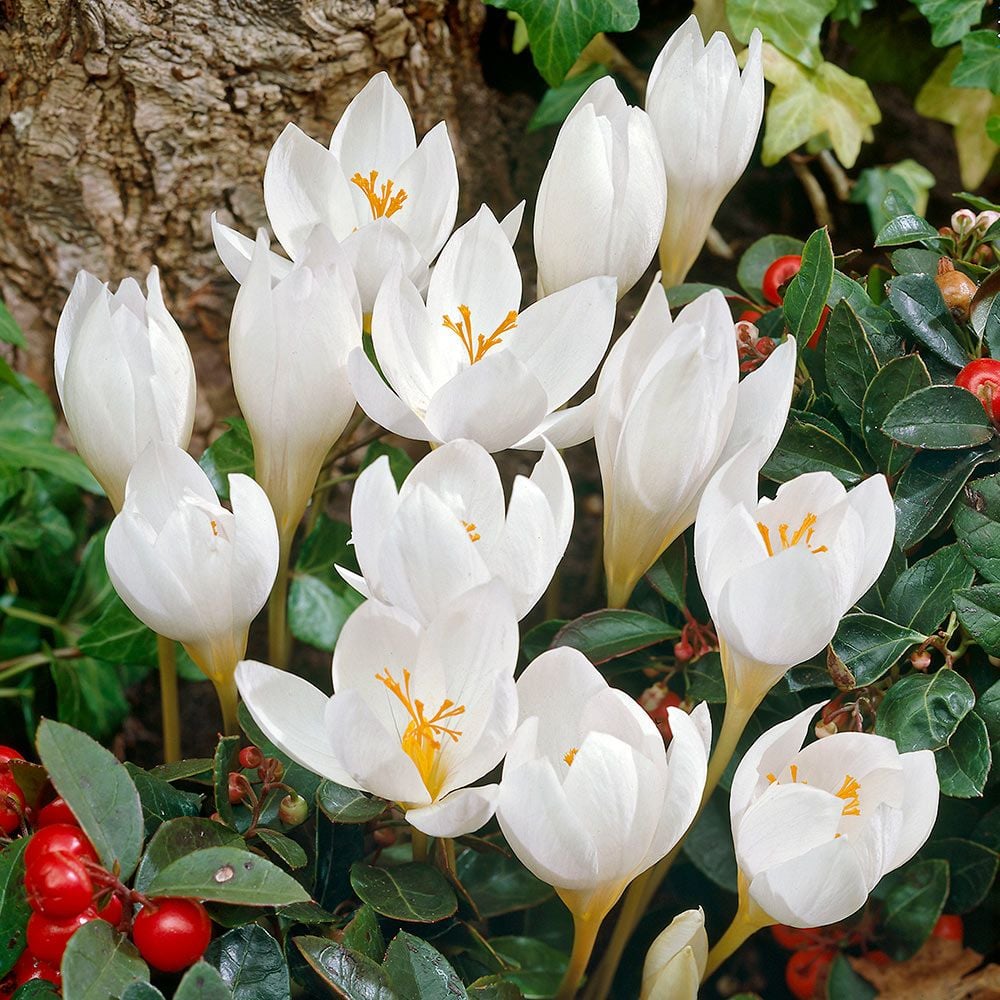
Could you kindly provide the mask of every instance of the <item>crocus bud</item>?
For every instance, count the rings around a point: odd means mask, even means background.
[[[115,292],[86,271],[79,272],[57,326],[55,342],[55,383],[77,450],[104,489],[116,511],[122,509],[128,473],[149,442],[163,442],[185,448],[191,438],[195,406],[195,374],[191,356],[182,333],[164,305],[156,266],[148,274],[146,297],[133,277],[124,279]]]
[[[598,80],[585,92],[561,128],[541,182],[534,220],[534,242],[537,261],[539,297],[560,290],[586,278],[608,274],[618,278],[617,294],[620,299],[644,273],[655,251],[662,231],[667,194],[663,162],[653,125],[645,112],[627,104],[610,76]]]
[[[699,986],[705,970],[708,953],[708,942],[704,924],[704,913],[700,908],[685,911],[677,916],[656,938],[648,950],[643,969],[641,1000],[696,1000]]]
[[[237,297],[230,326],[230,354],[235,392],[253,441],[256,478],[269,497],[282,539],[288,539],[298,524],[313,491],[325,457],[346,426],[356,402],[347,377],[347,356],[362,344],[362,313],[355,279],[343,249],[323,226],[317,226],[306,240],[290,273],[273,282],[266,233],[260,231],[249,271]]]
[[[755,29],[751,35],[745,68],[741,74],[729,39],[717,31],[706,45],[694,14],[669,38],[654,64],[647,88],[646,108],[656,130],[664,160],[669,196],[660,256],[664,283],[668,287],[682,282],[700,252],[720,204],[742,174],[752,153],[762,120],[764,91],[760,33]]]

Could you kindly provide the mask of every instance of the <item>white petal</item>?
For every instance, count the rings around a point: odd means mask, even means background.
[[[428,836],[437,837],[457,837],[476,832],[494,816],[500,785],[493,784],[479,787],[459,789],[429,805],[407,810],[405,817],[408,823]]]
[[[501,228],[511,245],[514,245],[521,227],[526,201],[522,200],[500,221]]]
[[[255,240],[242,234],[218,221],[217,212],[211,214],[211,225],[214,245],[222,262],[234,279],[241,284],[245,281],[250,268],[250,262],[253,255]],[[273,280],[279,280],[287,275],[293,267],[293,262],[269,250],[269,263]]]
[[[60,315],[56,330],[54,350],[55,376],[57,391],[61,398],[63,394],[63,381],[67,362],[74,338],[84,318],[98,298],[107,293],[106,285],[85,270],[81,270],[77,274],[69,296]]]
[[[899,755],[905,777],[904,785],[905,793],[902,808],[904,823],[900,838],[890,856],[886,871],[890,871],[906,863],[923,845],[929,836],[936,820],[939,802],[939,783],[933,753],[927,749]]]
[[[380,591],[380,582],[378,574],[378,556],[383,540],[386,526],[391,523],[399,504],[397,489],[391,471],[388,456],[383,455],[361,473],[356,481],[351,500],[351,540],[360,569],[369,587],[376,591]],[[345,571],[338,569],[343,577]]]
[[[233,613],[236,620],[249,624],[267,601],[278,569],[279,553],[279,540],[274,515],[266,494],[251,477],[240,474],[231,474],[228,478],[235,525],[235,535],[232,540],[232,560],[231,564]]]
[[[595,396],[591,396],[578,405],[567,407],[549,414],[539,425],[531,435],[511,446],[518,449],[543,450],[547,442],[559,449],[565,449],[583,443],[594,436],[594,416],[597,409],[597,400]]]
[[[390,219],[381,218],[361,227],[347,236],[342,245],[356,276],[363,312],[367,314],[372,312],[381,286],[396,268],[401,269],[403,275],[419,289],[426,288],[429,275],[427,262],[408,235]]]
[[[433,436],[419,417],[387,385],[367,357],[361,347],[351,352],[348,358],[348,377],[359,404],[373,421],[393,433],[416,440],[432,440]]]
[[[700,908],[685,911],[677,916],[656,938],[648,950],[643,969],[642,1000],[672,1000],[672,996],[676,996],[678,1000],[695,1000],[701,977],[707,964],[708,944],[703,912]],[[678,991],[673,995],[668,992],[672,987]],[[681,970],[678,966],[684,967],[684,979],[680,974]],[[694,993],[690,990],[693,976]]]
[[[851,599],[852,604],[866,593],[879,577],[889,556],[895,533],[895,508],[884,476],[878,475],[865,480],[848,493],[848,502],[861,518],[865,528],[865,541],[862,552],[862,565]]]

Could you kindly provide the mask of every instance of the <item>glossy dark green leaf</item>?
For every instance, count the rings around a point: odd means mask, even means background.
[[[138,791],[143,812],[145,837],[151,837],[164,821],[185,816],[198,816],[204,796],[175,788],[167,782],[126,761],[125,765]]]
[[[951,737],[947,746],[937,751],[935,755],[942,794],[958,798],[970,798],[982,795],[991,765],[991,753],[988,733],[984,722],[973,710],[965,716]]]
[[[831,397],[848,426],[857,433],[861,430],[863,403],[868,387],[879,371],[879,364],[864,327],[847,301],[841,301],[833,310],[826,327],[826,343],[824,356],[826,380]]]
[[[243,419],[234,417],[224,421],[228,427],[203,453],[198,463],[208,476],[220,499],[228,499],[229,493],[228,474],[237,473],[252,476],[254,472],[254,457],[252,443],[247,425]]]
[[[219,972],[205,961],[198,961],[186,971],[174,995],[174,1000],[232,1000],[232,994]]]
[[[687,561],[687,551],[684,537],[682,536],[675,540],[647,572],[646,579],[661,597],[680,611],[686,607]]]
[[[927,348],[943,361],[956,368],[962,368],[969,360],[967,352],[960,346],[958,329],[944,302],[933,276],[920,274],[908,274],[896,277],[890,284],[889,298],[892,305],[903,320],[915,340]]]
[[[61,963],[64,996],[73,1000],[106,1000],[119,996],[129,983],[149,980],[149,970],[130,941],[111,927],[105,920],[94,920],[78,929],[70,939]]]
[[[801,345],[805,345],[818,326],[829,295],[833,279],[834,265],[833,252],[827,228],[822,228],[812,233],[803,248],[801,268],[788,285],[784,293],[783,308],[785,322],[790,332]]]
[[[444,876],[437,869],[425,864],[409,863],[390,868],[371,866],[357,863],[352,866],[350,873],[351,885],[359,898],[381,914],[398,920],[421,923],[432,923],[456,913],[457,901],[454,891]]]
[[[879,992],[852,969],[844,953],[839,953],[831,964],[826,989],[826,996],[831,1000],[873,1000]]]
[[[530,662],[543,652],[549,649],[556,635],[569,621],[565,619],[553,619],[543,622],[527,631],[521,641],[521,654],[525,662]]]
[[[987,581],[1000,584],[1000,476],[992,475],[970,482],[954,508],[954,530],[965,557]]]
[[[763,476],[777,483],[787,482],[805,473],[823,471],[830,473],[847,486],[856,485],[862,478],[863,470],[857,459],[845,445],[830,433],[814,424],[794,420],[787,425],[776,448],[762,470]]]
[[[228,798],[229,773],[239,770],[238,754],[242,740],[239,736],[227,736],[221,738],[217,745],[213,765],[213,785],[216,811],[227,826],[235,826],[235,815],[233,805]]]
[[[881,429],[894,440],[909,447],[936,449],[963,449],[986,443],[993,435],[993,429],[980,402],[973,394],[958,386],[948,385],[933,385],[916,392],[898,402],[885,417]]]
[[[588,88],[599,79],[608,74],[608,68],[600,64],[594,64],[581,72],[567,77],[558,86],[549,88],[543,96],[527,126],[527,131],[532,132],[548,126],[561,125]]]
[[[959,838],[946,838],[929,842],[920,852],[921,858],[938,858],[948,861],[950,876],[950,892],[944,908],[950,913],[964,914],[974,909],[984,901],[991,889],[1000,865],[1000,856],[996,851],[970,840]]]
[[[530,873],[517,859],[494,852],[466,850],[458,857],[456,867],[457,876],[474,901],[481,916],[486,919],[518,911],[529,909],[542,903],[553,896],[553,889]]]
[[[139,794],[127,770],[111,753],[84,734],[66,725],[44,719],[38,729],[37,746],[40,757],[56,790],[67,802],[96,850],[101,861],[110,870],[118,863],[122,879],[127,879],[136,868],[143,841],[144,822]]]
[[[339,823],[367,823],[381,815],[389,805],[387,801],[338,784],[329,780],[324,780],[317,790],[316,797],[317,806],[324,812],[331,821]]]
[[[882,926],[885,936],[885,948],[896,960],[903,960],[915,954],[927,939],[941,914],[949,892],[949,875],[948,864],[945,860],[935,859],[911,863],[885,876],[878,888],[877,892],[882,901]]]
[[[678,637],[681,631],[668,623],[641,612],[627,609],[607,609],[588,613],[566,624],[556,635],[551,643],[552,647],[567,646],[581,651],[595,664],[600,664],[617,657]]]
[[[402,448],[390,445],[382,441],[375,441],[369,445],[359,467],[361,472],[384,455],[389,459],[390,470],[398,489],[414,467],[413,459]]]
[[[460,1000],[467,997],[464,985],[446,959],[430,943],[401,930],[389,944],[383,964],[393,989],[401,1000],[421,1000],[428,997],[439,997]]]
[[[27,981],[17,988],[11,996],[11,1000],[58,1000],[63,994],[51,983],[46,980],[35,979]]]
[[[744,253],[738,265],[737,280],[750,297],[759,302],[763,301],[762,286],[764,275],[772,263],[779,257],[794,254],[801,254],[804,246],[803,241],[789,236],[772,234],[755,241]]]
[[[23,333],[4,302],[0,302],[0,341],[24,349],[27,345]]]
[[[905,652],[925,639],[926,635],[871,614],[849,614],[843,618],[832,641],[833,650],[854,677],[858,687],[870,684],[882,677],[900,658]]]
[[[906,213],[890,219],[882,228],[876,237],[875,246],[880,247],[890,247],[928,240],[940,240],[940,232],[925,219],[914,213]]]
[[[373,961],[381,964],[385,954],[386,946],[377,915],[373,908],[365,904],[358,909],[351,920],[344,929],[341,941],[345,948],[361,953]]]
[[[723,704],[726,700],[725,683],[719,653],[711,652],[700,657],[686,666],[684,672],[688,685],[687,696],[697,701],[703,701],[712,704]]]
[[[205,954],[205,960],[218,971],[231,992],[234,1000],[289,1000],[290,994],[289,972],[281,946],[264,928],[253,923],[229,931],[211,942]]]
[[[338,593],[317,577],[295,575],[292,580],[289,591],[288,620],[290,629],[295,638],[317,648],[330,652],[334,649],[341,630],[348,617],[363,599],[359,594],[356,598],[346,593]]]
[[[709,283],[697,282],[687,282],[666,289],[666,297],[672,310],[686,305],[705,292],[716,289],[722,292],[724,296],[730,299],[743,300],[743,295],[727,287]]]
[[[514,983],[505,981],[497,975],[480,978],[471,983],[466,990],[470,1000],[525,1000],[524,995]]]
[[[975,641],[991,656],[1000,656],[1000,584],[988,584],[957,592],[953,596],[959,620]]]
[[[527,998],[553,997],[564,975],[568,964],[566,955],[542,941],[533,938],[516,936],[491,938],[490,945],[508,966],[509,970],[501,974],[502,979],[516,985]]]
[[[699,871],[715,884],[735,894],[738,872],[730,825],[728,798],[722,791],[710,798],[683,843],[683,852]]]
[[[936,750],[946,745],[962,721],[973,708],[976,696],[966,680],[952,669],[940,669],[932,674],[912,674],[902,678],[890,687],[879,707],[875,729],[876,733],[894,740],[900,752],[927,749]]]
[[[917,354],[892,359],[875,375],[865,393],[862,404],[861,433],[867,449],[881,471],[890,476],[897,476],[915,451],[896,442],[881,429],[886,416],[898,402],[920,389],[930,385],[930,377],[924,364]]]
[[[899,576],[889,593],[886,606],[886,616],[893,621],[927,635],[935,631],[954,608],[953,592],[972,585],[974,571],[964,558],[958,545],[954,544],[944,547],[912,565]]]
[[[20,838],[11,842],[0,854],[0,981],[4,978],[16,962],[25,945],[25,928],[31,912],[28,904],[23,881],[24,877],[23,853],[28,839]]]
[[[98,618],[78,640],[77,645],[85,654],[111,663],[153,665],[157,663],[157,642],[155,634],[140,622],[117,595],[112,595]]]
[[[121,1000],[164,1000],[162,992],[158,989],[147,982],[141,981],[135,981],[126,986],[121,995]]]
[[[171,782],[183,780],[191,780],[203,784],[211,784],[214,762],[213,758],[191,758],[180,761],[165,763],[154,767],[149,773],[163,781]]]
[[[307,864],[308,858],[304,849],[295,841],[280,832],[266,828],[258,828],[257,834],[262,842],[283,861],[285,866],[292,870],[302,868]]]
[[[136,873],[135,890],[150,895],[150,885],[160,872],[175,861],[192,853],[209,847],[232,846],[241,846],[245,849],[244,841],[236,831],[211,820],[198,817],[185,817],[165,822],[151,838]]]
[[[303,936],[295,938],[293,942],[315,974],[333,991],[334,995],[350,1000],[399,1000],[390,985],[386,972],[369,958],[323,938]]]

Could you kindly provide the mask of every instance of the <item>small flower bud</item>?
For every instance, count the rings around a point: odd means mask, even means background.
[[[961,209],[953,213],[951,220],[951,226],[960,238],[971,232],[976,223],[976,215],[969,209]]]
[[[239,762],[241,767],[245,769],[252,769],[260,767],[264,760],[262,752],[255,746],[249,746],[242,749],[239,754]]]
[[[910,656],[910,662],[914,669],[924,672],[927,671],[931,664],[931,656],[929,652],[926,648],[921,647],[914,651]]]
[[[766,357],[774,351],[777,345],[773,339],[769,337],[763,337],[756,340],[755,347],[757,351],[761,356]]]
[[[821,739],[828,736],[836,734],[838,732],[838,728],[836,724],[832,722],[825,723],[821,722],[817,722],[814,728],[817,739]]]
[[[278,814],[280,821],[287,826],[295,826],[301,824],[308,817],[308,804],[305,798],[295,793],[290,793],[281,800]]]
[[[985,210],[976,217],[975,231],[977,235],[982,236],[1000,219],[1000,212],[989,210]]]

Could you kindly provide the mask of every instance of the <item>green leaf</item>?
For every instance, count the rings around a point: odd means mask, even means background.
[[[337,593],[316,577],[295,575],[292,579],[289,591],[288,616],[289,628],[296,639],[327,652],[333,651],[342,628],[348,617],[362,601],[362,595],[350,596]]]
[[[252,923],[233,929],[211,942],[205,954],[205,960],[217,969],[230,990],[234,1000],[290,1000],[289,972],[281,946],[265,929]]]
[[[721,791],[710,798],[683,842],[683,852],[700,872],[717,885],[731,892],[736,892],[738,871],[730,826],[730,820],[727,796]]]
[[[678,637],[681,633],[676,627],[642,612],[625,609],[608,609],[586,614],[564,625],[552,641],[552,647],[567,646],[581,651],[595,664],[600,664],[617,657]]]
[[[942,794],[958,798],[978,797],[982,794],[991,765],[991,753],[988,734],[984,721],[973,711],[966,715],[950,739],[947,746],[937,751],[935,755]]]
[[[836,0],[794,0],[794,2],[776,3],[772,0],[728,0],[725,6],[727,18],[737,39],[747,44],[753,28],[758,28],[765,39],[786,55],[811,68],[815,68],[822,63],[819,41],[821,25],[836,5]]]
[[[467,992],[470,1000],[524,1000],[524,995],[514,983],[504,981],[500,976],[489,976],[478,979],[469,985]]]
[[[939,858],[948,861],[950,877],[950,892],[944,908],[950,913],[964,914],[971,911],[981,904],[989,894],[997,874],[1000,858],[997,852],[973,841],[959,838],[947,838],[930,842],[920,852],[921,858]]]
[[[848,426],[855,431],[861,431],[864,399],[868,388],[879,371],[879,364],[864,327],[848,303],[842,299],[833,310],[826,327],[825,374],[831,397]]]
[[[289,869],[296,869],[304,867],[309,862],[305,851],[298,843],[287,836],[277,831],[262,827],[257,830],[257,834],[263,843],[281,859]]]
[[[1000,583],[1000,476],[994,475],[978,479],[968,485],[961,500],[954,507],[954,529],[964,556],[985,579],[993,583]]]
[[[988,447],[968,451],[944,452],[925,451],[917,454],[904,471],[893,494],[896,513],[896,538],[900,547],[906,550],[926,537],[944,517],[974,469],[985,462],[996,461],[996,456]]]
[[[359,472],[363,471],[384,455],[388,457],[391,472],[398,490],[414,466],[414,462],[407,453],[401,448],[389,445],[381,441],[376,441],[368,446],[359,468]]]
[[[683,535],[676,539],[646,573],[646,579],[661,597],[682,612],[686,608],[687,560],[686,546]]]
[[[129,711],[129,705],[124,693],[121,677],[113,665],[90,658],[63,659],[51,659],[50,672],[56,688],[58,714],[63,722],[98,739],[109,740],[119,729]]]
[[[875,246],[879,247],[890,246],[898,246],[917,242],[934,241],[933,246],[941,242],[940,232],[922,217],[914,213],[910,212],[891,217],[881,228],[876,237]]]
[[[32,469],[49,473],[97,495],[103,495],[103,490],[78,455],[64,450],[53,444],[39,439],[12,440],[8,438],[0,438],[0,464],[16,468]]]
[[[163,994],[158,989],[147,982],[141,981],[136,981],[126,986],[121,995],[121,1000],[164,1000]]]
[[[350,870],[350,882],[359,899],[368,904],[380,914],[399,920],[422,923],[432,923],[456,913],[457,901],[454,891],[446,879],[437,869],[425,864],[409,863],[389,868],[378,867],[355,863]]]
[[[228,987],[217,970],[204,961],[198,961],[185,973],[174,995],[174,1000],[232,1000],[232,995]]]
[[[911,566],[898,577],[887,598],[886,614],[892,621],[908,626],[925,635],[933,633],[953,609],[953,591],[971,586],[975,573],[962,556],[959,546],[953,544],[942,548]]]
[[[833,253],[827,228],[814,231],[807,241],[802,252],[802,265],[785,290],[783,305],[784,318],[789,331],[802,346],[806,343],[819,325],[832,285],[834,269]]]
[[[520,989],[526,998],[541,998],[554,996],[565,973],[568,964],[566,955],[540,940],[528,937],[506,936],[491,939],[490,945],[508,966],[508,970],[500,975],[502,979],[511,983]]]
[[[214,760],[210,758],[191,758],[184,760],[157,765],[150,773],[154,776],[164,781],[171,782],[188,779],[207,784],[211,784]]]
[[[927,860],[910,864],[885,876],[876,892],[883,902],[882,927],[886,937],[886,949],[897,961],[908,958],[917,952],[929,936],[941,913],[949,891],[949,877],[948,862],[941,860]]]
[[[220,499],[228,499],[229,495],[228,474],[236,473],[254,476],[254,457],[252,443],[247,425],[243,419],[235,417],[224,421],[229,429],[222,433],[203,453],[199,460],[199,464],[210,480]]]
[[[830,967],[826,990],[826,996],[832,1000],[873,1000],[878,995],[878,991],[852,969],[844,953],[838,953]]]
[[[684,673],[687,683],[686,695],[696,701],[703,701],[713,704],[723,704],[726,700],[726,689],[719,653],[706,653],[686,666]]]
[[[351,920],[344,929],[342,940],[344,947],[362,954],[381,965],[386,948],[377,913],[365,903],[354,914]]]
[[[546,91],[528,124],[527,131],[532,132],[548,126],[561,125],[565,120],[576,104],[590,86],[609,72],[607,68],[600,64],[594,64],[581,72],[568,77],[559,85]]]
[[[914,453],[913,449],[898,444],[882,430],[883,421],[896,403],[920,389],[930,385],[930,377],[922,360],[917,353],[890,360],[874,377],[865,393],[862,403],[861,433],[869,453],[882,472],[891,477],[898,475]]]
[[[8,308],[4,303],[0,301],[0,341],[21,348],[26,348],[27,344],[23,334]]]
[[[309,900],[309,895],[298,882],[271,862],[238,847],[222,846],[204,848],[177,859],[157,872],[149,883],[148,892],[155,896],[187,897],[248,906],[280,906]]]
[[[887,195],[893,191],[915,209],[915,216],[926,228],[924,235],[918,236],[918,240],[925,238],[940,238],[939,233],[919,216],[926,210],[929,192],[935,183],[935,176],[917,161],[906,159],[896,164],[865,169],[860,174],[851,192],[850,201],[867,205],[873,231],[881,236],[881,231],[892,219],[890,212],[884,207]],[[876,240],[876,245],[885,245]],[[908,238],[902,242],[911,242]]]
[[[932,674],[911,674],[894,683],[886,693],[879,708],[875,728],[877,734],[894,740],[901,753],[924,749],[936,750],[946,745],[973,707],[976,696],[966,680],[952,669],[940,669]]]
[[[143,814],[145,835],[150,838],[165,821],[186,816],[197,816],[200,811],[203,795],[179,790],[160,778],[126,761],[125,765],[139,793]]]
[[[109,599],[97,620],[82,635],[77,644],[85,654],[110,663],[145,665],[157,664],[157,636],[141,622],[135,616],[115,593]]]
[[[962,387],[951,385],[933,385],[916,392],[897,403],[885,418],[882,429],[894,440],[907,446],[938,450],[968,448],[987,443],[994,433],[983,407],[977,397]]]
[[[959,620],[963,626],[988,655],[1000,657],[1000,585],[992,584],[972,588],[954,593],[954,602]]]
[[[985,341],[992,357],[1000,356],[1000,269],[982,281],[972,298],[970,305],[970,322],[977,337]]]
[[[293,938],[295,944],[310,967],[332,990],[336,996],[352,1000],[399,1000],[390,986],[387,974],[380,966],[365,956],[323,938],[308,936]]]
[[[233,805],[230,801],[228,793],[229,781],[229,774],[235,770],[240,770],[237,755],[242,741],[238,735],[221,737],[217,744],[213,764],[213,785],[216,810],[224,823],[231,827],[235,827],[235,814]]]
[[[447,961],[431,944],[402,930],[389,943],[383,965],[393,989],[401,1000],[422,1000],[429,997],[466,998],[467,994],[464,985]]]
[[[110,870],[119,864],[121,879],[127,879],[135,871],[142,845],[144,824],[139,794],[125,767],[108,751],[84,734],[66,725],[44,719],[38,728],[37,747],[41,760],[60,796],[65,799],[96,850],[103,865]]]
[[[985,29],[968,33],[961,40],[961,59],[953,71],[950,82],[953,87],[966,88],[980,88],[988,90],[994,94],[1000,93],[1000,41],[996,31]]]
[[[588,43],[600,32],[628,32],[638,24],[639,12],[637,0],[488,0],[491,6],[514,11],[521,15],[527,28],[534,65],[550,87],[561,83]]]
[[[485,919],[532,908],[553,897],[553,889],[535,877],[517,860],[494,852],[467,850],[458,857],[456,869],[459,880],[473,899],[480,914]]]
[[[234,830],[210,820],[197,817],[185,817],[165,822],[150,839],[136,874],[135,890],[147,895],[151,894],[150,886],[157,875],[174,862],[196,851],[211,847],[236,846],[246,849],[242,838]]]
[[[28,842],[26,838],[20,838],[11,842],[0,854],[0,981],[13,967],[25,945],[25,928],[31,912],[24,887],[24,870],[23,854]]]
[[[111,927],[105,920],[95,920],[80,927],[70,938],[61,963],[63,996],[76,1000],[106,1000],[119,996],[129,983],[149,980],[149,970],[130,941]]]
[[[37,979],[27,981],[17,988],[12,995],[11,1000],[58,1000],[63,994],[52,984],[45,980]]]
[[[737,281],[749,296],[759,302],[763,300],[762,285],[766,271],[775,260],[782,256],[802,253],[804,245],[803,241],[790,236],[771,234],[756,241],[745,251],[740,260],[737,272]]]
[[[786,427],[775,449],[762,470],[762,475],[778,484],[788,482],[800,475],[808,472],[827,471],[847,486],[854,486],[861,480],[863,471],[858,461],[846,446],[826,430],[814,424],[803,422],[801,418],[793,418]]]
[[[685,282],[665,290],[668,303],[672,310],[686,305],[705,292],[718,289],[728,299],[744,301],[743,295],[727,287],[711,283],[695,282]],[[801,249],[801,241],[796,241]],[[783,236],[778,239],[785,239]]]
[[[317,790],[316,797],[317,805],[333,823],[367,823],[378,818],[390,805],[386,800],[368,795],[358,790],[345,787],[329,780],[324,780]]]
[[[908,328],[914,339],[948,364],[961,369],[970,359],[958,342],[959,332],[955,322],[945,304],[934,278],[923,274],[898,275],[890,284],[889,295],[891,304]]]
[[[932,44],[937,47],[946,47],[958,42],[982,17],[985,0],[911,0],[932,26]]]
[[[843,618],[831,643],[836,654],[853,675],[858,687],[870,684],[881,678],[900,658],[911,647],[922,642],[926,635],[871,614],[849,614]]]

